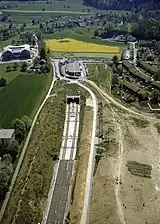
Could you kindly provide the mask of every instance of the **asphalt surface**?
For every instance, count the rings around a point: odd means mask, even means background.
[[[46,224],[63,224],[64,220],[64,216],[66,209],[68,198],[68,194],[71,183],[72,173],[74,161],[72,160],[61,160],[59,166],[57,177],[55,185],[49,212]]]

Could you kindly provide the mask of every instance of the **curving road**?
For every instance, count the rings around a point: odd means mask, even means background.
[[[89,207],[91,194],[92,182],[93,173],[94,165],[95,151],[94,144],[96,132],[97,114],[97,102],[95,94],[87,87],[84,85],[80,83],[78,83],[78,85],[88,91],[92,98],[93,104],[93,119],[92,134],[91,145],[89,159],[88,164],[87,177],[86,182],[85,195],[84,202],[81,219],[80,224],[85,224],[89,222],[88,215],[89,217]]]
[[[144,116],[144,112],[142,115],[142,113],[131,110],[131,109],[124,106],[115,100],[109,95],[98,87],[95,83],[89,80],[87,80],[85,81],[98,91],[101,96],[107,99],[111,102],[117,107],[129,113],[138,116],[136,115],[140,116]]]
[[[9,189],[6,195],[6,197],[1,208],[0,215],[0,223],[1,223],[4,213],[10,197],[13,188],[19,172],[21,165],[23,161],[24,156],[26,152],[33,130],[34,127],[38,117],[41,111],[49,96],[52,90],[54,84],[55,78],[53,74],[53,78],[49,89],[47,94],[46,95],[45,99],[44,99],[39,108],[32,122],[32,124],[28,134],[22,151],[19,159],[13,176],[12,179]],[[53,64],[52,65],[53,67]]]

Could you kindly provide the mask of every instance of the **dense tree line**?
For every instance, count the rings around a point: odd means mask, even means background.
[[[84,0],[84,4],[86,5],[95,7],[99,9],[104,9],[121,10],[131,10],[137,8],[139,10],[143,9],[144,8],[149,10],[150,9],[156,9],[160,8],[160,5],[158,0],[148,1],[150,0],[131,0],[133,1],[127,0]]]
[[[1,201],[4,197],[8,189],[12,176],[14,169],[13,169],[18,156],[20,152],[21,144],[24,140],[28,132],[31,125],[31,120],[29,117],[25,116],[24,116],[20,119],[15,119],[12,124],[12,126],[15,130],[15,138],[3,142],[0,138],[0,159],[1,157],[0,164],[0,199]]]
[[[152,39],[160,41],[160,21],[155,19],[147,19],[149,20],[144,19],[138,22],[138,23],[133,25],[132,30],[132,35],[136,37],[139,40],[154,40]]]

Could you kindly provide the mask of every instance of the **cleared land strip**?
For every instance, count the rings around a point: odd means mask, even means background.
[[[75,103],[71,103],[66,105],[66,116],[63,136],[61,148],[59,160],[60,159],[58,170],[58,171],[55,182],[52,198],[48,212],[47,216],[47,220],[43,222],[48,224],[52,223],[64,223],[66,217],[68,206],[68,200],[69,194],[72,184],[71,185],[73,171],[74,169],[74,161],[76,153],[76,149],[78,133],[79,125],[79,119],[80,105]]]

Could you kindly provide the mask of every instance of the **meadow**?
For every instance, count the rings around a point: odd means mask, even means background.
[[[6,127],[10,127],[12,122],[15,118],[20,118],[24,115],[26,115],[32,118],[34,115],[36,109],[39,105],[43,98],[47,90],[50,77],[51,76],[46,76],[24,75],[18,75],[14,80],[10,82],[7,86],[0,90],[0,103],[1,107],[0,112],[0,126]]]
[[[112,46],[102,45],[91,43],[80,41],[73,39],[69,38],[65,38],[63,39],[59,39],[45,40],[46,46],[51,50],[57,52],[77,52],[100,53],[118,53],[120,52],[120,48],[116,46]]]

